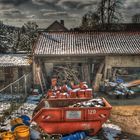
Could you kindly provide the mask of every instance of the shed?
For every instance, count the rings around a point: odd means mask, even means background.
[[[71,64],[72,66],[77,68],[81,76],[81,80],[85,80],[89,83],[95,82],[98,78],[97,77],[97,73],[100,74],[103,79],[111,79],[117,69],[122,68],[136,68],[140,70],[140,32],[44,32],[39,35],[37,42],[35,45],[34,58],[35,58],[34,65],[34,74],[35,74],[37,66],[41,68],[46,76],[50,75],[56,65],[62,65]],[[42,69],[38,62],[41,62],[44,66]]]
[[[0,88],[1,88],[7,85],[16,80],[25,74],[31,71],[31,65],[32,61],[29,56],[28,56],[24,54],[1,54],[0,57],[0,82],[1,84]]]

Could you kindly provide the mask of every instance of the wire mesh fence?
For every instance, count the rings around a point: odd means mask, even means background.
[[[19,107],[25,100],[27,98],[28,94],[30,91],[32,83],[31,84],[32,78],[32,74],[30,73],[26,75],[24,75],[20,78],[7,86],[4,88],[0,90],[0,123],[6,116],[7,115],[8,115],[13,111]]]

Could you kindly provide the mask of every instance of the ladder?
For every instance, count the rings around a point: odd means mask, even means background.
[[[41,65],[43,65],[40,61],[39,59],[40,71],[37,72],[37,74],[41,88],[43,94],[46,89],[47,89],[45,80],[44,75],[44,73],[42,69],[43,69],[43,66]]]

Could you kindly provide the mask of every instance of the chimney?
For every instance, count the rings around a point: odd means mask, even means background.
[[[64,27],[64,20],[60,20],[60,22]]]

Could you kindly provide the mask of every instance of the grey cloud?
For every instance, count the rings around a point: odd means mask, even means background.
[[[26,2],[31,0],[0,0],[0,3],[3,4],[8,4],[19,5],[23,3],[27,3]]]
[[[14,6],[10,4],[5,4],[7,5],[3,4],[0,4],[0,10],[10,9],[14,8]]]
[[[33,19],[38,19],[38,23],[39,22],[43,25],[47,24],[45,23],[43,23],[43,19],[47,19],[52,22],[57,19],[57,18],[62,19],[64,18],[68,24],[73,26],[73,24],[78,27],[78,23],[77,21],[81,21],[82,16],[88,11],[90,10],[94,11],[97,6],[97,3],[101,0],[0,0],[0,8],[1,18],[14,19],[16,22],[16,18],[19,19],[23,18],[23,20],[28,19],[26,20]],[[126,20],[126,22],[131,21],[131,16],[132,16],[137,13],[140,13],[140,0],[123,0],[123,8],[122,12],[125,16]],[[13,10],[6,10],[4,9],[15,9]],[[77,22],[77,25],[75,23]]]
[[[36,4],[40,5],[47,4],[57,3],[59,0],[32,0],[33,3]]]
[[[7,10],[2,10],[0,11],[1,15],[6,17],[9,18],[21,18],[25,17],[24,13],[17,9],[11,9]]]
[[[43,16],[65,16],[69,15],[65,12],[46,12],[48,13],[44,13]]]
[[[63,1],[65,2],[61,3],[61,7],[63,7],[65,9],[74,9],[78,7],[79,3],[80,2],[72,1]]]
[[[41,9],[40,11],[41,13],[52,12],[56,12],[56,10],[48,9]]]
[[[27,16],[26,17],[26,18],[33,19],[37,18],[36,17],[35,15],[29,15]]]
[[[69,9],[67,10],[72,9],[82,9],[86,6],[92,5],[97,3],[97,1],[95,0],[61,0],[56,4],[58,5],[65,9]]]

